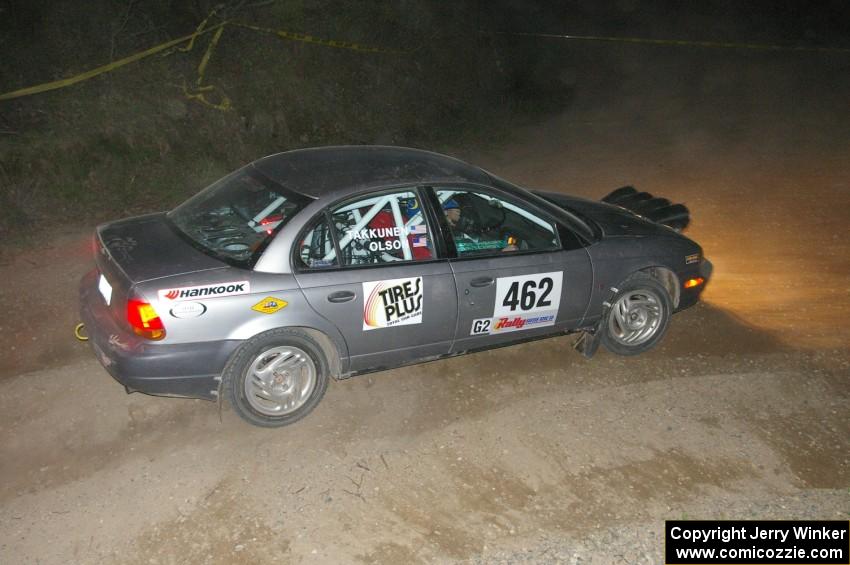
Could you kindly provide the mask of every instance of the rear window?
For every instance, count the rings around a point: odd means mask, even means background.
[[[309,198],[286,189],[260,173],[251,166],[235,172],[211,185],[167,214],[172,226],[194,245],[206,253],[236,266],[251,268],[273,236],[309,202]]]

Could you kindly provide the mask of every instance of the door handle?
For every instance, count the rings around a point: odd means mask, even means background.
[[[347,302],[354,299],[356,295],[351,291],[339,291],[331,294],[327,296],[327,300],[332,303],[342,303]]]
[[[491,277],[482,277],[476,278],[471,280],[470,285],[477,288],[484,287],[492,285],[495,281],[495,279]]]

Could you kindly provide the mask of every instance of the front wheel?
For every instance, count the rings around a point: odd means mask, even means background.
[[[666,332],[672,312],[672,301],[666,289],[655,279],[644,273],[639,273],[625,281],[619,288],[605,317],[601,329],[601,341],[609,351],[622,355],[635,355],[649,350],[659,342]]]
[[[328,364],[320,346],[312,337],[302,331],[286,329],[278,329],[258,335],[246,342],[231,359],[223,373],[223,385],[231,405],[240,417],[252,424],[264,427],[279,427],[293,423],[304,417],[315,408],[325,393],[328,383]]]

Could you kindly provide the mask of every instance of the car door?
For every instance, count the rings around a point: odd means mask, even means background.
[[[585,314],[593,281],[592,268],[588,254],[574,235],[535,207],[503,193],[476,187],[434,187],[432,201],[444,214],[443,230],[454,252],[450,262],[457,290],[458,322],[452,353],[460,352],[558,332],[578,326]]]
[[[457,317],[457,295],[453,274],[447,260],[438,258],[431,232],[431,223],[424,217],[417,189],[407,188],[361,195],[333,206],[317,218],[301,239],[294,259],[296,278],[312,308],[338,327],[346,342],[349,354],[348,371],[362,371],[396,366],[421,359],[448,354],[453,339]]]

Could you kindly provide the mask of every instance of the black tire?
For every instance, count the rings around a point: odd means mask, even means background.
[[[329,379],[329,365],[321,346],[307,333],[296,329],[280,328],[260,334],[246,341],[233,355],[223,371],[222,380],[223,391],[234,410],[244,420],[254,425],[264,427],[280,427],[294,423],[309,414],[318,404],[326,392]],[[269,362],[259,366],[271,368],[272,363],[278,360],[294,359],[298,368],[298,377],[289,376],[290,371],[283,371],[285,378],[274,370],[270,376],[282,380],[282,385],[276,382],[268,383],[272,388],[279,387],[282,391],[288,383],[290,390],[296,389],[304,394],[295,393],[291,411],[284,407],[278,414],[271,408],[279,397],[273,396],[265,389],[257,385],[256,373],[250,370],[268,358]],[[311,366],[314,370],[314,378],[311,385],[304,378],[305,366],[308,373]],[[249,396],[251,390],[263,392]],[[305,385],[295,387],[304,380]],[[286,358],[287,351],[293,354]],[[302,360],[301,353],[307,355]]]
[[[666,288],[647,273],[639,272],[631,276],[618,287],[618,291],[611,301],[611,307],[606,310],[600,329],[601,342],[610,352],[622,355],[636,355],[649,350],[660,342],[668,328],[673,309],[672,301]]]

